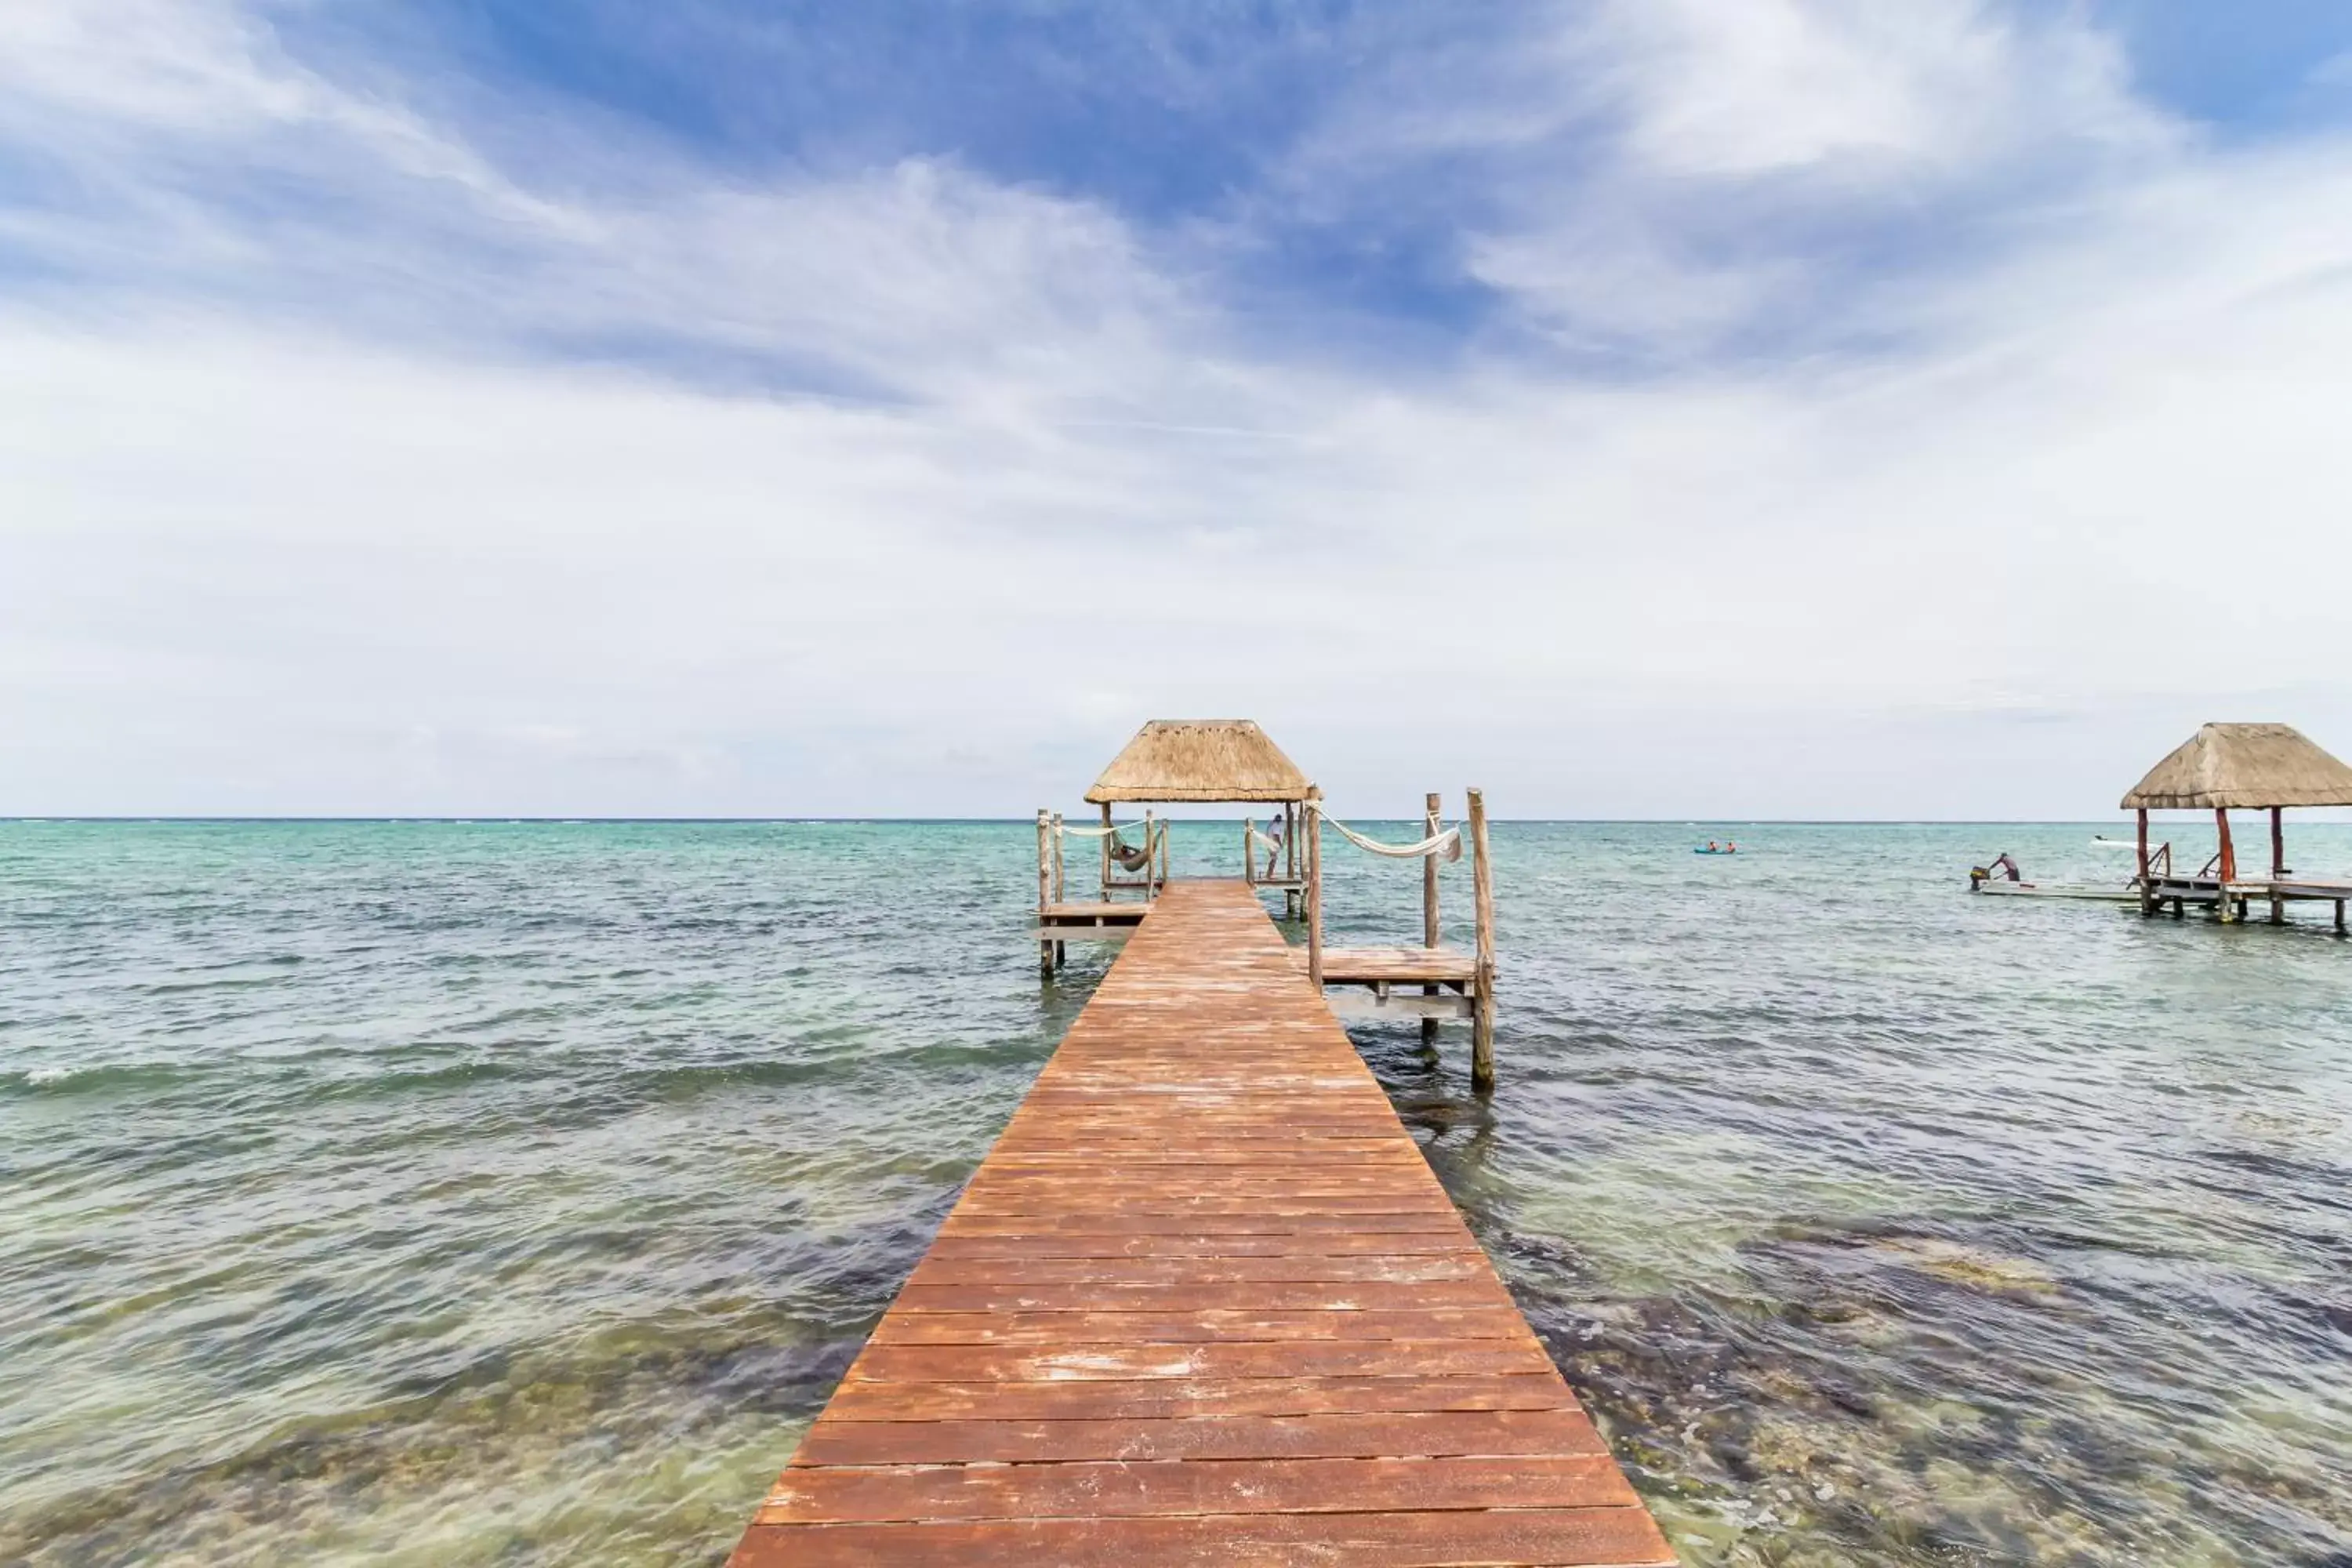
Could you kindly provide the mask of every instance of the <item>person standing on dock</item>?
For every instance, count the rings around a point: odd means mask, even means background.
[[[1282,814],[1278,813],[1270,816],[1264,836],[1269,841],[1268,856],[1265,876],[1269,882],[1274,879],[1282,850],[1284,822]]]

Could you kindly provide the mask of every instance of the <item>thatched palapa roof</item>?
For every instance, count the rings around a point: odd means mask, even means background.
[[[2207,723],[2189,740],[2161,761],[2120,803],[2125,809],[2230,809],[2352,805],[2352,768],[2311,742],[2290,725],[2272,723]]]
[[[1286,802],[1304,800],[1311,783],[1254,721],[1241,720],[1218,721],[1154,721],[1147,723],[1109,764],[1084,796],[1088,803]]]

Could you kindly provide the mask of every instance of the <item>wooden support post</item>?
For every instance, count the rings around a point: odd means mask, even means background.
[[[1495,973],[1493,894],[1486,818],[1482,791],[1474,787],[1467,792],[1467,813],[1475,850],[1474,884],[1475,926],[1475,994],[1474,1000],[1472,1081],[1475,1092],[1490,1092],[1494,1083]]]
[[[1424,947],[1433,950],[1440,945],[1439,862],[1435,852],[1424,856],[1423,879]],[[1433,792],[1425,795],[1424,838],[1437,834],[1442,813],[1442,795]],[[1437,1038],[1438,1020],[1432,1016],[1421,1019],[1421,1037],[1424,1047],[1433,1047]],[[1436,996],[1441,987],[1428,984],[1423,987],[1424,995]]]
[[[1142,885],[1146,902],[1150,902],[1155,895],[1154,875],[1157,860],[1157,847],[1155,818],[1152,809],[1147,805],[1143,818],[1144,834],[1143,846]]]
[[[2234,923],[2235,920],[2229,886],[2236,880],[2236,863],[2227,808],[2216,808],[2215,814],[2220,840],[2218,874],[2221,886],[2216,906],[2217,916],[2222,923]]]
[[[1100,840],[1101,896],[1107,902],[1111,897],[1112,857],[1110,829],[1113,824],[1113,813],[1111,805],[1106,801],[1101,806],[1101,826],[1105,830]]]
[[[1258,884],[1258,879],[1255,868],[1254,841],[1252,836],[1255,816],[1245,812],[1243,823],[1242,843],[1244,850],[1244,882],[1255,889]]]
[[[1051,819],[1052,868],[1053,899],[1056,904],[1067,900],[1066,853],[1063,813],[1055,810]],[[1056,971],[1066,963],[1067,944],[1057,939],[1053,944],[1053,967]]]
[[[2341,937],[2347,935],[2347,900],[2338,899],[2334,901],[2334,933]]]
[[[1159,890],[1164,891],[1170,874],[1169,819],[1162,819],[1160,824],[1158,870]]]
[[[2140,906],[2144,917],[2153,914],[2156,905],[2152,886],[2151,868],[2148,847],[2148,816],[2147,807],[2140,807],[2137,813],[2137,864],[2140,892]]]
[[[1308,977],[1319,995],[1322,984],[1322,956],[1321,795],[1318,787],[1310,786],[1302,816],[1307,825],[1307,905]]]
[[[2271,876],[2273,886],[2271,899],[2270,921],[2273,924],[2284,923],[2284,901],[2275,886],[2285,876],[2283,831],[2283,807],[2273,806],[2270,809],[2271,822]]]
[[[1038,885],[1037,889],[1037,904],[1041,926],[1049,902],[1049,850],[1048,847],[1049,814],[1045,808],[1039,808],[1037,815]],[[1040,940],[1041,977],[1050,979],[1054,973],[1055,943],[1048,937]]]
[[[1301,858],[1299,836],[1303,828],[1304,814],[1297,802],[1284,803],[1285,834],[1283,850],[1283,873],[1286,885],[1284,897],[1286,917],[1294,920],[1302,917],[1304,902],[1303,892],[1299,887]]]

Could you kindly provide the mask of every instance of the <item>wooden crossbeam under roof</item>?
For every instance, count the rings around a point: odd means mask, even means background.
[[[1089,803],[1297,803],[1307,798],[1310,781],[1255,721],[1244,720],[1162,721],[1149,721],[1108,766],[1084,797]]]

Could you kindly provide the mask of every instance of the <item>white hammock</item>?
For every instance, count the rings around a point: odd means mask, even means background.
[[[1058,830],[1066,835],[1088,838],[1099,838],[1114,837],[1124,831],[1141,826],[1143,823],[1139,820],[1108,826],[1093,827],[1079,826],[1064,822],[1058,825]]]
[[[1460,826],[1444,829],[1410,846],[1391,845],[1370,838],[1339,821],[1318,810],[1321,820],[1360,848],[1375,855],[1400,859],[1412,859],[1438,855],[1449,862],[1458,862],[1462,853],[1462,837]],[[1318,809],[1310,804],[1309,810]]]

